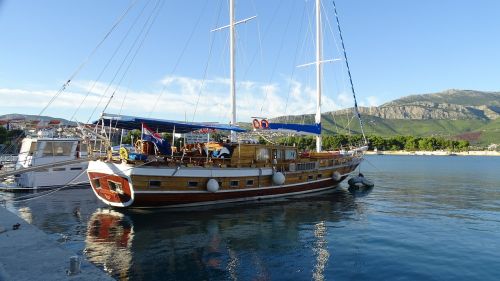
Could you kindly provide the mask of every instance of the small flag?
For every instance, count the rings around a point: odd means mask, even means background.
[[[143,129],[142,135],[142,139],[148,141],[152,142],[160,152],[163,155],[170,155],[171,153],[171,147],[169,143],[165,139],[164,140],[160,134],[155,132],[146,125],[146,124],[142,123]]]

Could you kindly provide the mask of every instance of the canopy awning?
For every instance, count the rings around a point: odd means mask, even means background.
[[[321,133],[321,125],[320,123],[316,124],[292,124],[278,123],[274,123],[270,122],[268,128],[272,130],[276,130],[294,132],[305,134],[320,135]]]
[[[141,130],[143,123],[155,130],[162,132],[171,132],[175,129],[175,133],[187,133],[201,129],[207,129],[231,131],[241,132],[245,132],[246,130],[240,127],[223,124],[215,123],[189,122],[149,118],[130,116],[121,115],[104,113],[101,117],[105,126],[109,126],[111,121],[111,125],[116,128],[131,130],[136,129]],[[94,124],[96,124],[100,121],[95,121]]]

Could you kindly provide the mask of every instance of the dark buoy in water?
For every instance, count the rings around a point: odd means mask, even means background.
[[[363,174],[359,172],[358,176],[351,177],[348,181],[349,186],[353,188],[370,188],[374,186],[374,183],[371,181],[365,178]]]

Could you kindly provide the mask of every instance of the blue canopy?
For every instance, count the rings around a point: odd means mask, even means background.
[[[291,131],[301,133],[320,135],[321,133],[321,125],[320,123],[316,124],[307,125],[299,124],[294,124],[276,123],[270,122],[269,125],[269,129],[278,130]]]
[[[224,130],[228,131],[245,132],[246,130],[239,127],[224,124],[214,123],[188,122],[168,120],[149,118],[138,117],[104,113],[101,117],[105,126],[109,126],[111,121],[113,127],[130,130],[136,129],[141,130],[143,123],[155,130],[163,132],[171,132],[175,129],[175,133],[186,133],[202,129]],[[99,121],[95,121],[94,124],[100,123]]]

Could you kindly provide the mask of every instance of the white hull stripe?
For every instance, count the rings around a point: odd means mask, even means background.
[[[214,168],[216,169],[197,167],[182,167],[178,168],[156,167],[135,167],[130,165],[122,164],[107,163],[99,161],[91,161],[87,171],[129,176],[133,175],[148,176],[186,177],[201,177],[205,178],[220,177],[240,177],[263,176],[269,176],[273,174],[273,170],[269,167],[263,168]],[[316,170],[317,171],[331,170],[358,164],[361,162],[359,161],[353,161],[349,163],[327,167],[322,167]],[[305,170],[303,171],[286,172],[284,174],[311,171],[309,170]]]

